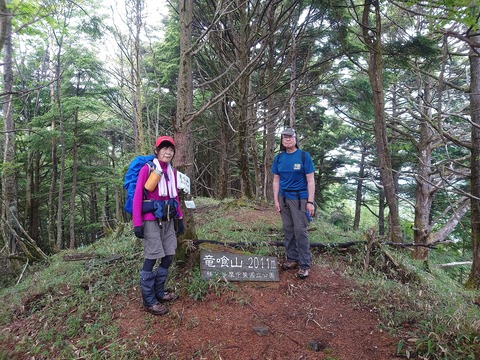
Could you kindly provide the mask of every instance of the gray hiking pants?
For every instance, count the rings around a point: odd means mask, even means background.
[[[285,251],[287,260],[297,261],[300,268],[306,269],[310,268],[311,258],[310,249],[310,245],[307,232],[309,221],[306,215],[306,209],[307,199],[294,200],[286,199],[279,195],[280,210],[283,226],[285,246]]]

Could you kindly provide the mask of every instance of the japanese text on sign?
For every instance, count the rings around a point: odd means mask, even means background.
[[[183,189],[185,193],[190,194],[190,178],[184,174],[178,171],[177,172],[177,186],[179,189]]]
[[[252,255],[242,255],[229,253],[202,251],[200,255],[201,257],[200,265],[201,273],[203,278],[208,278],[220,275],[231,281],[279,281],[277,262],[277,258],[273,257]]]

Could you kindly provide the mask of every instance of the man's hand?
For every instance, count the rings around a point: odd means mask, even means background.
[[[314,204],[310,203],[307,203],[306,208],[306,209],[309,213],[309,214],[312,218],[315,214],[315,208]]]

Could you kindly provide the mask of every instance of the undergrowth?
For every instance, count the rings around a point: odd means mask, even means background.
[[[142,244],[131,235],[131,227],[127,223],[125,233],[116,233],[88,247],[51,256],[46,262],[29,266],[19,284],[0,290],[0,343],[9,345],[0,347],[0,359],[21,358],[48,358],[121,359],[141,358],[149,333],[144,334],[133,339],[122,339],[113,316],[121,305],[130,301],[129,292],[138,285],[138,272],[142,263]],[[406,250],[394,250],[381,246],[372,251],[366,272],[364,237],[362,232],[347,232],[318,218],[311,224],[310,239],[312,243],[330,244],[352,242],[357,244],[341,251],[334,246],[313,248],[315,261],[341,270],[359,284],[349,295],[361,306],[368,305],[378,313],[383,329],[398,338],[398,354],[408,359],[475,359],[480,357],[480,309],[474,304],[480,296],[479,292],[468,291],[447,271],[413,261]],[[197,211],[195,215],[198,238],[230,243],[257,254],[282,257],[282,248],[269,244],[281,240],[281,223],[270,224],[260,221],[241,221],[243,215],[267,204],[237,200],[216,201],[204,198],[195,200]],[[194,300],[205,301],[211,295],[217,296],[225,292],[236,292],[235,286],[221,277],[202,279],[197,263],[192,263],[190,267],[180,268],[174,265],[168,284]],[[65,261],[64,257],[72,253],[96,254],[99,260],[113,254],[121,254],[121,259],[111,262]],[[156,344],[156,351],[164,353],[168,359],[169,348]],[[213,354],[215,348],[208,344],[198,352]],[[432,253],[432,264],[437,260]]]
[[[348,266],[345,271],[360,285],[352,296],[361,304],[368,304],[377,311],[381,318],[384,329],[399,338],[398,353],[409,359],[477,359],[480,354],[480,311],[474,300],[479,297],[479,292],[469,291],[443,271],[434,267],[426,267],[423,262],[412,260],[407,251],[392,250],[384,247],[372,252],[368,269],[365,272],[365,248],[361,247],[352,255],[345,256],[344,261]]]
[[[118,235],[104,239],[92,246],[77,251],[90,254],[94,253],[101,257],[107,254],[122,254],[121,260],[87,267],[85,261],[64,261],[63,257],[72,252],[66,251],[50,257],[48,263],[38,264],[31,268],[28,274],[19,285],[2,290],[0,294],[4,306],[0,308],[0,324],[2,328],[14,320],[16,325],[25,328],[20,337],[13,338],[12,334],[4,330],[0,332],[1,343],[15,344],[14,348],[8,349],[0,348],[0,358],[21,358],[20,354],[33,358],[91,358],[97,359],[112,358],[125,359],[134,357],[135,348],[129,340],[118,339],[118,329],[111,316],[115,312],[113,299],[122,298],[127,301],[127,292],[137,281],[138,257],[134,253],[140,250],[130,236]]]

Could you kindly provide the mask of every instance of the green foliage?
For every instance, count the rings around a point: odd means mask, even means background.
[[[441,270],[426,270],[422,262],[410,260],[408,253],[388,251],[397,264],[392,263],[379,252],[372,253],[369,271],[364,273],[364,255],[361,251],[354,257],[345,257],[353,266],[347,270],[361,286],[356,297],[359,301],[369,303],[376,308],[387,330],[393,333],[403,334],[406,341],[399,341],[398,352],[410,359],[418,356],[433,359],[473,359],[480,347],[480,323],[478,319],[480,312],[474,304],[475,298],[479,296],[480,292],[468,291],[461,285],[449,278],[447,274]]]
[[[41,357],[50,357],[49,354],[57,353],[61,359],[74,357],[74,350],[68,345],[75,340],[77,355],[82,354],[90,358],[93,349],[107,348],[101,358],[106,358],[118,352],[122,346],[122,340],[117,340],[118,332],[111,315],[114,310],[112,300],[128,301],[126,290],[137,282],[137,270],[140,266],[139,261],[134,254],[138,251],[132,242],[131,237],[122,235],[115,238],[104,239],[93,247],[82,249],[89,253],[94,252],[108,254],[119,253],[124,257],[119,261],[100,265],[87,270],[82,262],[67,262],[62,258],[70,252],[66,252],[51,257],[48,264],[38,264],[30,270],[22,283],[14,287],[3,289],[0,293],[1,298],[10,305],[0,308],[0,325],[6,325],[17,314],[24,318],[33,318],[42,317],[42,326],[35,330],[36,337],[27,336],[12,350],[12,354],[28,353]]]
[[[451,244],[440,245],[436,246],[435,250],[430,252],[429,259],[429,265],[435,267],[436,264],[442,264],[458,262],[467,262],[472,260],[473,254],[470,248],[470,243],[468,243],[468,249],[463,248],[457,243],[449,243]],[[463,265],[453,266],[443,268],[442,270],[447,276],[460,285],[464,284],[468,277],[470,271],[471,265],[467,264]]]
[[[428,6],[430,11],[426,11],[427,17],[430,18],[430,24],[436,24],[436,27],[450,27],[453,21],[462,24],[467,28],[474,31],[479,30],[478,18],[479,10],[479,6],[477,2],[469,0],[446,0],[439,2],[435,0],[423,1],[411,0],[406,3],[411,6],[420,3],[424,6]]]
[[[387,55],[392,57],[392,61],[398,64],[405,66],[412,62],[412,58],[418,60],[419,58],[423,61],[431,65],[438,62],[438,58],[441,52],[440,48],[438,46],[438,39],[429,38],[423,35],[419,35],[408,39],[407,41],[395,41],[385,45],[385,52]]]
[[[224,277],[220,275],[214,276],[208,279],[204,279],[201,277],[200,268],[194,268],[187,276],[188,279],[186,288],[189,297],[197,301],[201,301],[206,300],[208,294],[212,293],[218,296],[227,291],[235,290],[235,286],[231,282],[227,281]]]
[[[202,278],[200,273],[200,269],[195,269],[190,276],[190,280],[187,289],[188,293],[191,298],[195,300],[199,300],[204,299],[208,292],[209,286],[208,281]]]
[[[220,206],[214,208],[207,206],[210,210],[208,215],[209,219],[203,226],[197,229],[197,234],[199,239],[215,240],[223,242],[240,244],[246,247],[252,243],[256,243],[263,247],[268,246],[261,234],[268,233],[272,228],[272,224],[266,222],[260,217],[252,221],[249,216],[247,221],[242,221],[245,215],[252,211],[252,209],[258,205],[263,207],[272,205],[245,199],[228,199],[222,202]],[[277,220],[277,226],[281,221],[279,216]],[[201,213],[199,221],[203,222]]]

